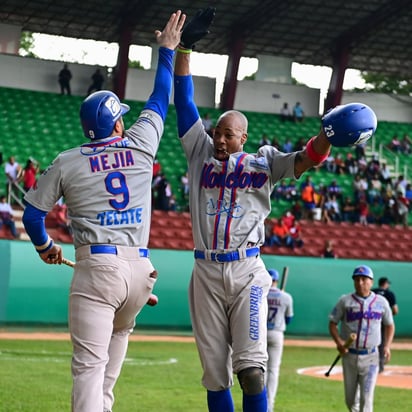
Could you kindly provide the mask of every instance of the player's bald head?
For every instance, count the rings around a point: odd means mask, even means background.
[[[217,125],[222,122],[229,123],[233,129],[237,129],[237,130],[241,131],[241,133],[247,134],[248,126],[248,121],[245,115],[242,113],[238,111],[234,110],[230,110],[225,112],[218,118]]]

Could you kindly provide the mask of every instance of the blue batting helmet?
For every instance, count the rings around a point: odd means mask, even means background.
[[[273,281],[277,281],[279,278],[279,274],[277,270],[273,269],[269,269],[268,272],[271,276]]]
[[[374,276],[372,269],[369,266],[363,265],[360,266],[356,267],[354,270],[352,277],[353,278],[357,276],[363,276],[368,277],[373,280]]]
[[[83,102],[80,109],[80,117],[81,123],[85,136],[90,139],[102,139],[111,135],[116,121],[131,109],[128,105],[121,103],[117,95],[110,91],[104,90],[102,91],[98,91],[88,96]]]

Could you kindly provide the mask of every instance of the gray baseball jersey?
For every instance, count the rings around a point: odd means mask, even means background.
[[[294,178],[294,167],[295,153],[283,153],[270,146],[262,146],[256,154],[248,154],[243,152],[232,154],[227,162],[218,161],[213,157],[214,150],[211,138],[205,131],[199,118],[189,131],[181,139],[188,161],[189,167],[190,187],[189,191],[194,242],[195,249],[233,249],[244,247],[249,243],[261,245],[265,242],[264,220],[270,212],[271,208],[270,195],[275,184],[281,179],[287,177]]]
[[[283,291],[278,288],[271,287],[269,291],[268,296],[268,313],[267,326],[268,330],[275,330],[283,332],[285,331],[286,327],[285,317],[293,317],[293,301],[292,296],[288,293]]]
[[[265,239],[264,221],[271,209],[270,197],[274,184],[283,177],[293,177],[295,154],[284,154],[269,146],[260,148],[257,154],[237,153],[231,155],[227,161],[222,162],[215,159],[212,139],[204,130],[199,118],[181,139],[188,162],[190,207],[195,248],[206,255],[212,251],[245,251],[247,247],[263,244]],[[209,391],[220,391],[233,385],[233,374],[250,367],[265,369],[267,358],[266,338],[267,300],[271,279],[261,258],[256,256],[250,258],[223,263],[196,258],[189,289],[189,296],[192,324],[203,369],[203,384]],[[211,352],[210,348],[220,348]]]
[[[350,347],[359,349],[364,348],[373,348],[379,346],[381,339],[381,322],[385,325],[393,324],[393,318],[391,310],[387,301],[381,296],[371,292],[367,298],[363,298],[353,293],[344,295],[340,298],[329,316],[329,320],[337,324],[341,321],[341,330],[340,334],[342,339],[346,340],[352,332],[357,334],[357,339]]]
[[[27,201],[38,209],[45,211],[51,210],[58,199],[64,196],[73,229],[75,248],[88,244],[112,243],[117,245],[146,247],[149,239],[151,212],[151,192],[146,190],[151,184],[153,159],[158,148],[163,130],[162,118],[154,111],[144,110],[133,126],[125,132],[125,138],[111,137],[88,143],[61,153],[43,173],[36,184],[40,190],[31,190],[26,196]]]

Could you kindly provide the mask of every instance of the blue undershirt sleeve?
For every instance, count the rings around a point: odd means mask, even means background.
[[[172,86],[173,68],[173,63],[174,51],[164,47],[159,47],[159,55],[158,66],[156,72],[153,91],[143,109],[149,109],[154,111],[160,115],[165,122],[170,99]]]
[[[46,231],[45,224],[45,220],[47,213],[29,204],[25,208],[22,218],[23,223],[26,231],[30,238],[32,242],[35,246],[40,246],[46,243],[48,239],[48,235]]]
[[[293,317],[289,317],[285,316],[285,322],[287,326],[291,321],[292,321]]]
[[[194,89],[193,80],[191,75],[183,76],[174,75],[174,101],[176,109],[178,133],[180,138],[185,135],[185,134],[200,117],[199,113],[194,101]]]

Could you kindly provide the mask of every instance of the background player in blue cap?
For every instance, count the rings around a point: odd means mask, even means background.
[[[287,323],[288,325],[294,316],[293,305],[293,297],[288,293],[279,289],[278,286],[279,274],[277,270],[269,268],[268,272],[272,279],[272,286],[270,287],[267,299],[268,303],[267,336],[267,345],[268,357],[267,368],[265,377],[267,392],[268,408],[268,412],[272,412],[274,408],[279,379],[279,373],[283,350],[284,342],[284,333]]]
[[[356,292],[341,296],[329,316],[329,331],[337,346],[338,351],[342,356],[342,361],[346,406],[350,411],[373,412],[374,391],[379,369],[379,356],[378,349],[381,339],[381,325],[384,324],[385,332],[384,352],[387,363],[391,357],[390,347],[394,334],[394,326],[392,313],[387,300],[383,297],[371,291],[374,275],[372,269],[365,265],[360,265],[354,269],[352,276]],[[351,333],[356,333],[356,338],[348,348],[345,347],[345,342],[349,337]],[[340,332],[337,328],[340,323]]]

